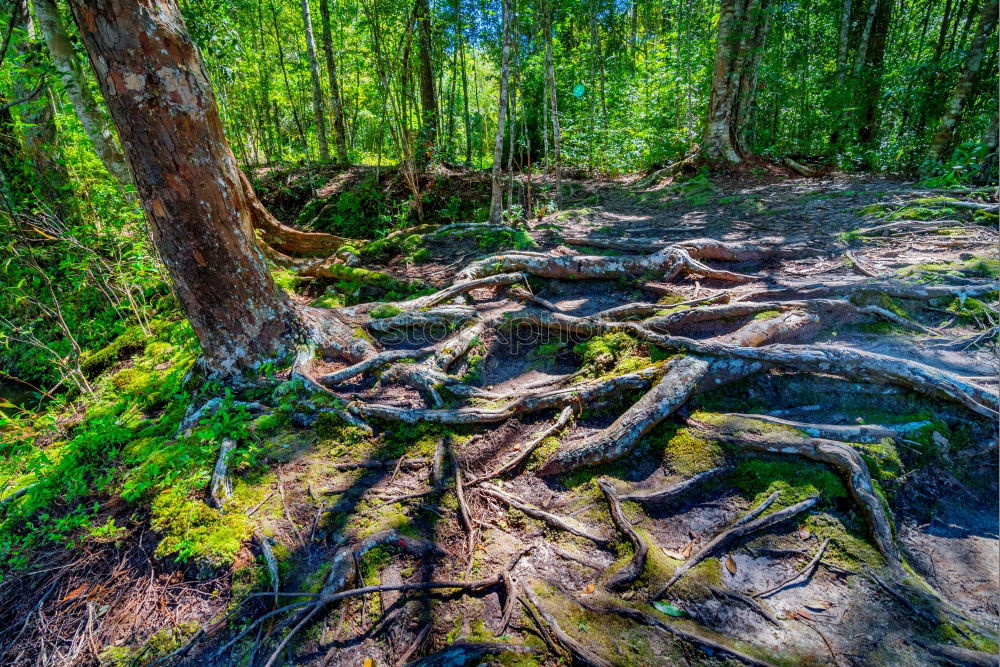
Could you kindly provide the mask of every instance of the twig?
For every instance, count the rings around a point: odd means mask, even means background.
[[[775,626],[780,628],[781,626],[779,621],[770,611],[763,607],[760,603],[749,596],[733,590],[710,586],[709,589],[717,595],[731,598],[744,604],[763,617]]]
[[[515,469],[528,459],[538,446],[547,438],[554,433],[562,429],[569,421],[573,413],[573,406],[568,406],[563,409],[555,422],[537,435],[525,446],[519,454],[495,470],[484,475],[476,478],[466,484],[468,486],[474,486],[507,473]]]
[[[807,565],[776,586],[766,591],[756,594],[755,597],[760,598],[764,598],[769,597],[789,586],[800,581],[805,582],[813,575],[831,539],[826,537],[817,552]]]
[[[429,635],[432,628],[432,623],[427,623],[420,631],[408,648],[407,648],[396,662],[396,665],[401,665],[405,664],[411,655],[416,652],[425,641]]]

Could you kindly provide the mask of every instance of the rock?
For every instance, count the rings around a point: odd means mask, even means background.
[[[936,445],[942,458],[946,460],[950,460],[950,442],[937,431],[933,431],[931,437],[932,442]]]

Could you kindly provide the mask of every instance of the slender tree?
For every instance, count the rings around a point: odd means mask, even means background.
[[[968,100],[984,57],[987,40],[996,28],[998,17],[998,0],[987,0],[984,5],[980,14],[977,29],[969,48],[958,83],[952,92],[937,130],[932,140],[928,157],[932,160],[940,160],[952,142],[954,131]]]
[[[492,191],[490,211],[490,221],[495,224],[499,223],[502,215],[503,201],[503,185],[502,171],[503,141],[505,134],[508,99],[508,88],[510,68],[511,34],[511,11],[510,0],[503,0],[502,50],[497,125],[494,144],[492,175]]]
[[[73,49],[54,0],[32,0],[35,15],[53,64],[60,77],[77,117],[106,169],[121,183],[126,184],[132,182],[124,157],[116,142],[116,136],[110,119],[93,95],[84,70]]]
[[[329,161],[329,151],[326,133],[325,111],[314,38],[309,0],[301,0],[301,10],[303,21],[312,89],[312,95],[313,113],[316,125],[320,161]]]
[[[175,0],[70,0],[72,12],[123,145],[150,228],[152,241],[170,276],[176,293],[201,344],[208,370],[226,378],[288,350],[296,332],[294,311],[284,293],[274,283],[253,238],[256,199],[245,184],[224,134],[212,87]]]
[[[419,79],[421,110],[421,129],[417,157],[419,166],[425,166],[434,154],[437,142],[438,122],[438,115],[434,81],[434,70],[432,62],[432,42],[429,0],[415,0],[414,14],[418,36],[419,64]]]
[[[745,155],[746,145],[744,134],[746,121],[756,89],[756,71],[760,62],[760,51],[764,48],[769,24],[768,9],[769,0],[722,0],[718,28],[718,32],[706,131],[702,154],[710,160],[721,160],[731,163],[739,163]]]
[[[336,62],[334,55],[329,4],[329,0],[319,0],[322,28],[322,42],[329,83],[332,115],[336,149],[338,162],[345,165],[349,163],[344,113]]]

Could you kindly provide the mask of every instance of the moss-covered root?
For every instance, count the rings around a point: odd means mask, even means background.
[[[614,667],[610,662],[594,653],[588,648],[564,631],[552,613],[545,608],[538,596],[532,589],[530,583],[522,587],[527,600],[522,599],[522,603],[530,610],[534,609],[548,627],[540,628],[543,632],[550,632],[564,646],[570,651],[576,661],[589,667]]]
[[[831,465],[845,477],[849,491],[865,515],[877,547],[894,571],[901,572],[901,559],[894,542],[891,521],[874,489],[869,470],[859,453],[849,445],[838,441],[800,435],[791,429],[778,430],[772,425],[740,417],[725,417],[706,424],[690,421],[691,425],[697,429],[706,437],[726,442],[743,449],[779,454],[797,455]]]
[[[540,467],[539,474],[544,475],[558,474],[586,465],[592,465],[617,460],[631,451],[643,435],[683,405],[691,395],[700,381],[708,372],[710,363],[697,357],[690,356],[673,359],[666,364],[663,378],[609,427],[585,440],[575,447],[559,450]]]

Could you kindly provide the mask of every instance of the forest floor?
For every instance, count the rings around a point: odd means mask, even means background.
[[[326,410],[283,369],[260,399],[269,412],[249,424],[260,461],[231,471],[234,501],[223,510],[249,518],[224,536],[200,534],[203,542],[240,536],[229,562],[195,557],[180,565],[154,552],[166,529],[140,519],[126,541],[84,545],[86,569],[9,578],[7,591],[43,591],[20,633],[32,646],[8,653],[8,664],[26,664],[81,643],[76,664],[431,665],[472,664],[717,665],[879,665],[996,664],[1000,559],[996,423],[925,389],[821,365],[811,370],[776,364],[711,391],[696,391],[617,460],[549,472],[548,461],[605,433],[644,391],[642,383],[610,391],[594,389],[678,363],[655,344],[629,333],[523,327],[483,331],[447,372],[477,392],[467,403],[449,394],[437,407],[477,406],[483,412],[560,387],[583,398],[475,423],[434,423],[420,418],[429,396],[389,377],[355,376],[331,388],[335,409]],[[704,342],[742,340],[752,328],[766,344],[803,343],[836,356],[853,350],[913,362],[997,391],[995,283],[1000,272],[996,213],[983,194],[944,192],[881,177],[833,175],[820,178],[697,178],[645,187],[623,180],[569,180],[562,209],[510,227],[482,225],[413,234],[387,260],[361,250],[347,263],[389,273],[403,286],[445,288],[471,262],[491,254],[549,258],[598,255],[610,258],[650,254],[662,246],[703,239],[778,251],[731,261],[704,262],[751,278],[721,281],[691,271],[668,282],[655,272],[602,279],[529,278],[523,290],[494,286],[470,290],[456,302],[481,321],[521,312],[527,305],[588,321],[624,304],[643,304],[670,334]],[[286,281],[302,304],[369,300],[386,286],[356,274]],[[456,325],[447,321],[442,336],[370,332],[385,347],[442,352]],[[339,420],[343,406],[365,404],[415,412],[417,419],[366,418],[375,434]],[[813,311],[802,300],[849,294],[854,308],[878,307],[864,312]],[[872,525],[884,509],[903,567],[894,567]],[[858,474],[845,473],[844,458],[864,461],[874,505],[859,501]],[[884,285],[952,288],[945,296],[894,296]],[[394,587],[335,601],[300,596],[368,586]],[[710,308],[780,300],[785,304],[711,316]],[[350,364],[331,357],[316,361],[316,375],[340,373]],[[815,453],[844,443],[856,456]],[[258,622],[278,606],[299,605]],[[805,325],[782,326],[809,312]],[[320,196],[336,196],[334,182]]]

